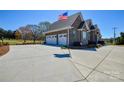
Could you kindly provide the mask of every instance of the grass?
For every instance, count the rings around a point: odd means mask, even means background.
[[[24,40],[19,40],[13,39],[7,40],[9,39],[5,39],[4,41],[3,39],[3,42],[6,42],[10,45],[15,45],[24,44]],[[34,43],[33,40],[26,40],[25,44],[33,44]],[[40,44],[44,41],[38,40],[36,40],[35,42],[36,44]],[[1,41],[1,42],[2,42],[2,41]]]

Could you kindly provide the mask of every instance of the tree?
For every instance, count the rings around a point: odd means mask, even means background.
[[[14,35],[15,39],[21,39],[22,35],[21,36],[20,30],[19,32],[18,30],[14,32]]]
[[[13,36],[13,32],[10,30],[8,30],[6,34],[6,38],[11,39],[15,38]]]
[[[124,38],[124,32],[122,32],[121,31],[120,36]]]
[[[43,32],[45,32],[49,30],[51,23],[46,21],[45,22],[41,22],[38,24],[40,31],[40,37],[43,41],[45,37],[45,36]]]
[[[5,30],[2,28],[0,28],[0,37],[1,41],[2,39],[5,35]]]
[[[35,43],[35,42],[38,37],[40,33],[40,31],[39,26],[35,25],[28,25],[26,26],[32,33],[32,35],[34,43]]]
[[[40,27],[40,32],[42,33],[49,30],[51,23],[46,21],[47,22],[41,22],[37,25]]]
[[[1,37],[9,39],[14,39],[14,31],[10,30],[5,30],[2,28],[0,28],[0,35],[1,33],[0,37],[1,39]]]
[[[116,40],[117,41],[116,44],[124,44],[124,32],[121,32],[120,35],[120,37],[117,37]]]
[[[3,39],[5,35],[5,31],[6,32],[3,28],[0,28],[0,38],[3,44]]]
[[[4,34],[0,33],[0,39],[2,42],[3,44],[3,35]]]
[[[121,32],[120,35],[120,44],[124,44],[124,32]]]
[[[29,35],[30,31],[27,27],[23,26],[24,27],[21,27],[17,30],[21,33],[22,39],[24,40],[24,44],[28,38],[28,33]]]

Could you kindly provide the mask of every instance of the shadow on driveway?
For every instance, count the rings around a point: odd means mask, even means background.
[[[97,51],[96,48],[87,48],[85,49],[82,50],[93,51]]]
[[[44,44],[42,45],[49,46],[58,47],[62,47],[61,46],[57,45],[48,44]]]
[[[70,57],[70,54],[54,54],[55,57],[62,58],[66,58]]]
[[[73,49],[75,50],[79,50],[90,51],[97,51],[96,48],[83,48],[81,49]]]

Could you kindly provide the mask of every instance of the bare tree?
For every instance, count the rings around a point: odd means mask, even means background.
[[[24,44],[28,38],[28,33],[29,35],[30,31],[27,27],[23,26],[24,27],[21,27],[17,30],[21,33],[22,39],[24,40]]]
[[[50,23],[48,22],[41,22],[37,25],[34,25],[30,24],[19,28],[18,30],[21,34],[23,41],[24,39],[24,44],[28,38],[29,40],[29,36],[31,33],[31,36],[35,44],[36,39],[40,38],[43,39],[44,37],[44,36],[43,32],[48,31],[50,26]]]
[[[40,27],[40,32],[42,33],[49,30],[51,23],[46,21],[47,22],[41,22],[37,25]]]
[[[46,21],[45,22],[41,22],[38,24],[40,31],[41,39],[44,40],[45,38],[45,36],[43,32],[45,32],[49,30],[51,23]]]
[[[40,33],[39,26],[35,25],[29,25],[25,26],[32,32],[32,35],[34,43],[35,43],[35,42],[38,37]]]

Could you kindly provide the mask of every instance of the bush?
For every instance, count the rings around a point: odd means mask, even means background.
[[[3,45],[1,41],[0,44],[1,47]]]
[[[46,42],[43,42],[43,44],[46,44]]]
[[[96,42],[92,41],[88,41],[88,48],[92,48],[96,47]]]
[[[96,47],[96,48],[100,48],[102,45],[101,44],[97,44]]]
[[[103,41],[98,41],[98,44],[105,45],[105,42]]]
[[[88,44],[88,48],[93,48],[97,46],[94,44]]]
[[[81,46],[80,43],[81,42],[75,42],[74,41],[73,46]]]
[[[0,42],[0,46],[9,45],[9,43],[7,42],[2,42],[4,43]]]
[[[88,41],[88,44],[92,44],[96,45],[96,42],[92,41]]]
[[[60,46],[62,47],[60,48],[64,49],[68,48],[67,45]]]

